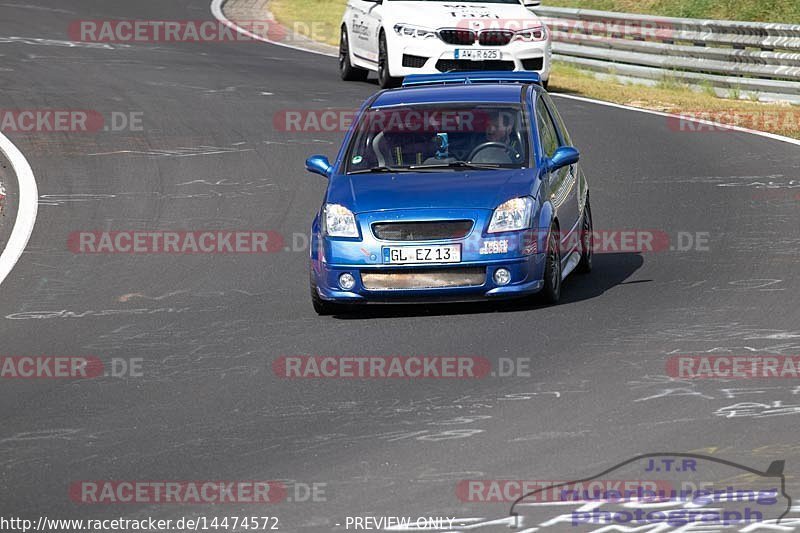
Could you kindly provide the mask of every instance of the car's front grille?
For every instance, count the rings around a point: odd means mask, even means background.
[[[536,58],[522,59],[521,61],[524,69],[531,71],[537,71],[542,70],[543,66],[543,58],[539,57],[540,58]]]
[[[452,45],[472,45],[476,40],[476,31],[465,29],[443,29],[438,32],[441,40]]]
[[[473,225],[473,220],[448,220],[442,221],[398,222],[380,222],[372,225],[372,231],[376,238],[391,241],[419,241],[453,239],[459,239],[465,237],[470,231]]]
[[[514,61],[490,60],[479,61],[463,60],[459,60],[441,59],[437,62],[436,67],[440,72],[463,71],[480,71],[484,70],[507,71],[513,71],[515,67]]]
[[[479,37],[479,42],[481,45],[492,46],[503,46],[508,44],[514,36],[514,32],[507,30],[485,30],[480,32]]]
[[[428,59],[427,57],[405,54],[404,53],[402,61],[402,66],[409,68],[420,68],[424,66]]]
[[[486,275],[486,267],[469,267],[463,268],[395,269],[361,271],[361,276],[364,287],[368,290],[387,290],[420,289],[481,286],[485,283]]]

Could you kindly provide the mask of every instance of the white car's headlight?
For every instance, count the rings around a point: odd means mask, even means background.
[[[336,204],[326,204],[323,212],[324,230],[327,235],[335,237],[358,237],[359,235],[354,216],[352,212],[343,206]]]
[[[512,41],[535,42],[547,40],[547,29],[542,25],[541,27],[532,28],[516,31],[512,40]]]
[[[493,216],[488,229],[488,233],[495,233],[520,230],[526,229],[530,227],[534,201],[531,197],[522,197],[509,200],[495,209]]]
[[[396,24],[394,27],[394,31],[401,36],[411,37],[424,39],[437,38],[438,36],[437,32],[431,29],[405,24]]]

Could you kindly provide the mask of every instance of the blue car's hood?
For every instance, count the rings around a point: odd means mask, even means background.
[[[528,169],[502,169],[485,171],[453,171],[386,174],[379,173],[335,176],[331,179],[326,202],[344,205],[355,213],[383,210],[433,208],[472,208],[493,209],[509,198],[533,194],[536,180],[533,176],[535,171]]]

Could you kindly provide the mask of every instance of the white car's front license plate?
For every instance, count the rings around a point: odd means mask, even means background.
[[[407,246],[383,247],[383,263],[392,264],[418,264],[441,263],[457,263],[461,261],[461,245],[449,245],[437,246],[433,246]]]
[[[500,50],[492,49],[456,49],[454,53],[454,59],[460,59],[476,61],[491,60],[498,60],[502,59],[502,54]]]

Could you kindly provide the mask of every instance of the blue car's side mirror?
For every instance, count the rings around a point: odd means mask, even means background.
[[[562,146],[557,149],[549,161],[548,165],[550,171],[554,171],[569,165],[572,165],[578,162],[580,157],[578,150],[572,147]]]
[[[324,177],[329,178],[332,170],[332,166],[326,156],[322,155],[315,155],[307,158],[305,165],[307,171],[324,176]]]

